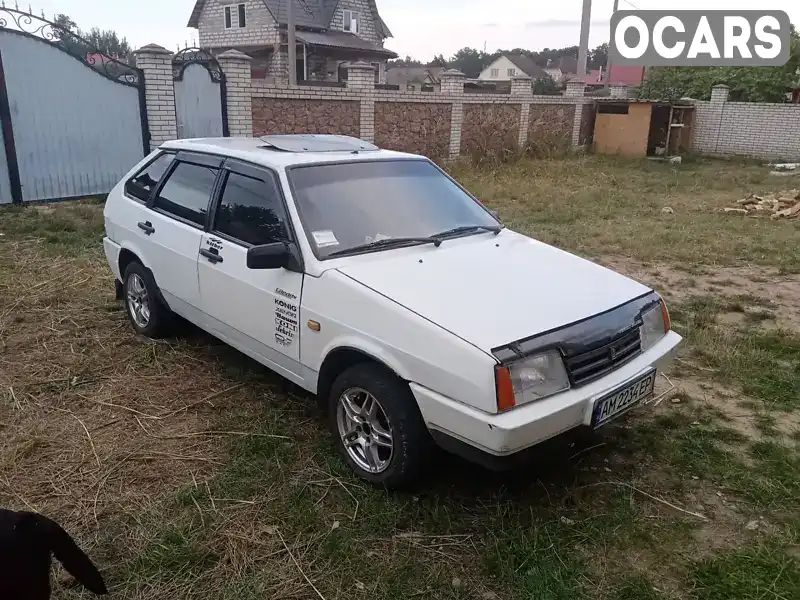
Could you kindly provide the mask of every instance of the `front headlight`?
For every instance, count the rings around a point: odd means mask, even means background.
[[[642,314],[642,324],[640,327],[640,334],[641,348],[642,352],[646,351],[662,338],[670,330],[670,318],[664,302],[662,298],[657,305]]]
[[[506,367],[501,365],[496,368],[498,409],[502,411],[524,403],[542,399],[568,389],[570,384],[562,359],[558,351],[554,350],[528,357]]]

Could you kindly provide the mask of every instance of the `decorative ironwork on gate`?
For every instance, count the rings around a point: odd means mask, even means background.
[[[144,71],[126,62],[126,58],[106,55],[68,27],[29,12],[7,7],[5,0],[0,0],[0,146],[0,189],[7,186],[14,203],[106,193],[133,163],[150,152],[150,136],[147,116]],[[86,111],[86,98],[69,93],[70,85],[80,92],[92,94],[92,104],[108,110]],[[64,93],[63,97],[48,92],[51,80]],[[45,144],[44,132],[58,137]],[[99,75],[104,79],[94,78],[90,73]],[[48,48],[56,49],[58,53],[49,52]]]
[[[0,29],[33,37],[57,47],[107,78],[122,84],[139,87],[144,79],[141,70],[118,59],[99,52],[91,43],[79,36],[69,29],[46,19],[43,13],[41,17],[36,15],[7,7],[4,0],[0,6]]]
[[[173,60],[173,79],[176,81],[182,81],[185,69],[192,64],[199,64],[206,68],[212,81],[216,83],[223,84],[225,79],[224,74],[217,59],[210,53],[206,50],[199,48],[193,47],[181,50],[174,55]]]

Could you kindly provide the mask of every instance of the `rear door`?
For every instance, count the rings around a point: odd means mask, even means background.
[[[174,311],[199,325],[203,324],[200,300],[197,263],[212,194],[215,187],[223,158],[213,156],[184,152],[180,152],[151,201],[150,227],[152,244],[149,260],[155,279],[167,302]]]
[[[273,171],[228,159],[224,166],[209,233],[204,233],[198,267],[202,308],[208,319],[207,324],[212,332],[240,349],[248,350],[277,371],[287,375],[301,373],[299,325],[299,308],[304,274],[282,268],[273,270],[252,270],[247,267],[246,257],[249,248],[269,243],[293,241],[278,177]]]
[[[104,212],[107,234],[114,242],[132,251],[150,268],[152,262],[153,234],[151,230],[152,220],[152,211],[148,205],[161,180],[169,170],[175,157],[174,153],[162,152],[155,155],[124,184],[121,189],[115,188],[109,196]],[[124,277],[124,273],[119,273],[121,281]]]

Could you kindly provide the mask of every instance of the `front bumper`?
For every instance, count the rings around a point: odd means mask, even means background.
[[[654,365],[660,372],[671,362],[682,339],[676,332],[670,332],[655,345],[630,362],[592,383],[498,414],[489,414],[465,405],[414,383],[409,384],[426,423],[436,439],[443,435],[465,443],[479,450],[494,456],[509,456],[579,426],[589,426],[595,401],[609,392],[636,378]]]

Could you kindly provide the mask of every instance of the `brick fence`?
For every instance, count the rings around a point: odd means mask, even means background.
[[[800,105],[792,104],[728,102],[729,87],[722,85],[713,87],[710,101],[699,101],[695,103],[696,109],[693,144],[693,150],[706,154],[739,155],[770,159],[800,160]]]
[[[356,136],[388,149],[424,154],[437,159],[455,158],[460,155],[483,155],[517,150],[529,146],[559,147],[563,149],[584,145],[591,133],[584,122],[590,118],[592,99],[584,97],[583,82],[570,83],[565,96],[537,96],[533,94],[531,78],[514,77],[510,94],[468,93],[464,90],[465,76],[456,70],[441,73],[441,91],[436,93],[375,89],[372,68],[368,63],[349,64],[347,88],[299,86],[292,88],[255,79],[251,83],[253,114],[253,135],[272,133],[341,133]]]
[[[441,73],[441,90],[436,93],[397,91],[375,88],[373,66],[359,62],[349,64],[346,88],[278,85],[251,77],[250,57],[232,49],[216,57],[225,75],[227,116],[230,134],[234,136],[256,136],[281,133],[333,133],[349,135],[373,142],[384,148],[423,154],[436,159],[454,158],[463,154],[480,156],[540,146],[568,148],[584,145],[591,132],[587,127],[593,100],[585,97],[583,82],[570,83],[564,96],[534,96],[530,77],[515,77],[509,94],[465,92],[465,76],[456,70]],[[171,52],[152,43],[135,52],[137,64],[144,72],[146,85],[145,93],[153,148],[177,136]]]

